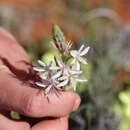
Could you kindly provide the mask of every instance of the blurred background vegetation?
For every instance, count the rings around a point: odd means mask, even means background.
[[[52,49],[50,45],[52,24],[58,24],[63,30],[67,38],[74,41],[74,47],[77,48],[82,44],[90,45],[91,49],[87,57],[88,59],[89,65],[85,66],[82,66],[84,70],[84,75],[90,80],[84,84],[78,84],[78,92],[81,96],[82,102],[79,110],[71,115],[69,124],[70,130],[130,130],[130,23],[130,14],[129,16],[130,8],[130,0],[54,0],[27,0],[0,0],[0,25],[12,33],[23,46],[27,51],[30,56],[34,62],[39,58],[49,61],[56,52]]]

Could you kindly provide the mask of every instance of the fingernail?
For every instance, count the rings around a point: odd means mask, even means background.
[[[81,101],[79,97],[78,97],[75,102],[73,107],[73,111],[76,111],[78,108],[80,104],[80,100]]]

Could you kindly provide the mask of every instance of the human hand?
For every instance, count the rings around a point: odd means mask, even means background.
[[[2,29],[0,29],[0,57],[1,57],[7,60],[9,64],[15,68],[17,70],[21,70],[19,71],[14,71],[11,67],[7,68],[0,68],[0,130],[53,130],[67,130],[68,124],[68,117],[71,112],[76,110],[78,107],[80,103],[80,99],[78,95],[72,92],[61,92],[60,98],[55,97],[52,93],[48,96],[49,100],[49,102],[42,92],[43,91],[39,92],[39,89],[30,87],[29,85],[21,83],[23,82],[14,76],[17,74],[17,76],[25,74],[22,72],[27,72],[28,70],[28,65],[24,64],[18,61],[23,61],[30,62],[28,57],[24,50],[18,45],[13,37],[8,33]],[[49,120],[45,120],[38,122],[35,124],[31,126],[28,121],[22,120],[14,120],[10,118],[9,117],[8,113],[13,110],[17,112],[24,116],[32,118],[36,118],[51,117],[51,119]],[[4,62],[0,61],[1,65]]]

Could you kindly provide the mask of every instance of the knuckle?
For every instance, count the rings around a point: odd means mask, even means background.
[[[28,95],[24,97],[24,104],[23,113],[26,115],[31,116],[35,115],[37,106],[36,105],[36,101],[37,103],[36,99],[36,95],[34,94],[30,94],[32,95]]]

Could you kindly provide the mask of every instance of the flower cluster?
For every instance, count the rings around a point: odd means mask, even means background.
[[[85,47],[85,45],[82,45],[79,50],[71,50],[71,47],[65,39],[63,34],[60,29],[56,24],[53,29],[53,42],[58,51],[61,52],[61,58],[60,60],[58,59],[54,56],[55,65],[52,64],[52,62],[47,63],[47,64],[40,60],[38,60],[38,66],[34,66],[32,70],[36,71],[41,80],[39,82],[35,82],[35,85],[39,87],[43,88],[45,96],[46,94],[46,97],[49,93],[54,92],[54,94],[58,96],[58,94],[59,90],[63,91],[67,89],[68,86],[72,86],[73,82],[85,82],[88,80],[80,78],[79,78],[82,73],[81,67],[81,64],[87,64],[86,60],[84,57],[88,52],[90,48],[91,47]],[[73,87],[75,91],[76,88],[77,87]]]

